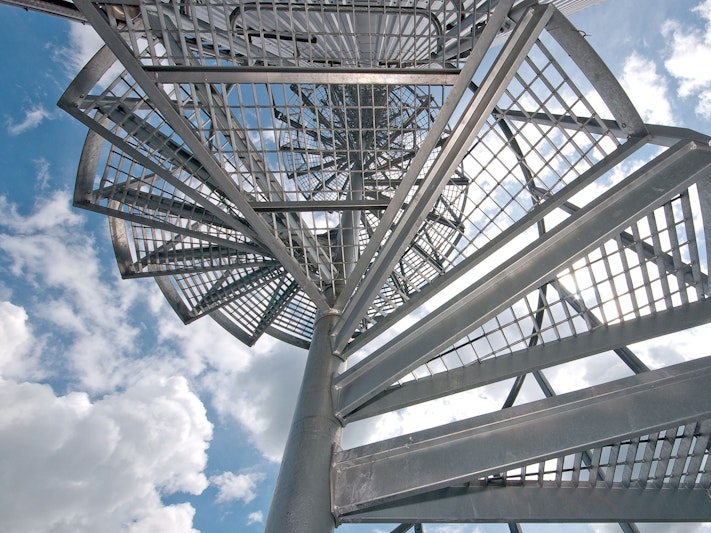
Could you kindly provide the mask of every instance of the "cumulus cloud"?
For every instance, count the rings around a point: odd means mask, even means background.
[[[248,503],[253,500],[256,496],[255,490],[259,482],[263,480],[265,476],[261,473],[234,474],[233,472],[225,472],[219,475],[213,476],[208,481],[217,487],[218,491],[216,502],[227,502],[240,500],[244,503]]]
[[[612,381],[632,375],[631,371],[614,352],[605,352],[581,360],[559,365],[544,371],[552,387],[557,394],[561,394]]]
[[[54,58],[62,67],[67,75],[73,78],[103,45],[103,42],[91,25],[72,22],[69,25],[69,43],[64,47],[58,48],[55,52]]]
[[[258,523],[263,523],[264,518],[263,515],[262,511],[257,511],[249,514],[247,518],[247,525],[250,525]]]
[[[711,323],[702,326],[660,337],[629,346],[650,368],[654,369],[702,357],[709,355],[708,348],[708,339],[711,332]]]
[[[54,59],[69,78],[74,78],[77,74],[104,44],[91,25],[72,22],[69,25],[69,41],[66,46],[58,48],[54,54]],[[123,68],[118,61],[109,68],[107,72],[98,83],[99,87],[104,87],[114,80],[122,72]]]
[[[265,336],[251,348],[244,346],[212,320],[205,318],[186,326],[179,322],[172,314],[157,316],[156,332],[162,345],[172,346],[180,358],[170,364],[181,365],[184,371],[196,376],[196,383],[223,420],[238,422],[247,433],[250,443],[254,445],[264,457],[272,461],[279,461],[282,455],[305,363],[306,351],[280,342]],[[163,304],[162,298],[156,305]]]
[[[184,492],[198,495],[207,487],[207,481],[203,473],[207,458],[206,451],[212,435],[212,427],[206,417],[204,407],[183,378],[171,378],[155,382],[139,383],[123,391],[92,402],[86,394],[75,392],[58,397],[48,385],[0,381],[0,401],[4,407],[0,415],[0,469],[3,486],[13,489],[0,491],[0,528],[4,531],[45,532],[143,531],[160,532],[194,532],[192,521],[194,510],[189,504],[163,506],[160,495]]]
[[[643,119],[647,122],[663,124],[669,124],[673,123],[674,118],[669,101],[668,90],[666,80],[657,71],[656,64],[651,60],[645,58],[634,52],[625,62],[620,82],[628,94]]]
[[[183,325],[165,303],[155,285],[148,280],[123,281],[105,271],[98,255],[96,239],[85,231],[85,218],[70,207],[69,195],[65,192],[50,193],[31,213],[21,214],[14,205],[0,196],[0,208],[6,216],[0,221],[0,246],[11,273],[34,286],[43,299],[30,310],[33,320],[45,320],[64,335],[64,342],[56,349],[56,359],[64,362],[75,388],[94,394],[103,394],[131,384],[135,377],[183,375],[191,379],[199,392],[208,397],[221,417],[238,422],[248,433],[251,441],[265,457],[276,461],[281,457],[305,360],[305,351],[265,338],[251,348],[242,345],[208,317],[188,326]],[[151,323],[143,339],[138,308]],[[146,339],[151,343],[153,353],[146,353]],[[148,305],[137,305],[147,299]]]
[[[19,214],[16,207],[0,196],[0,208],[5,215],[0,224],[0,246],[11,273],[37,288],[42,295],[41,305],[34,306],[34,315],[57,327],[72,340],[66,354],[83,389],[97,392],[113,390],[122,374],[121,361],[134,350],[134,340],[139,330],[126,320],[126,315],[134,301],[138,285],[127,283],[116,289],[117,278],[104,278],[93,237],[83,230],[84,218],[70,208],[69,194],[65,192],[52,193],[28,215]]]
[[[671,42],[669,55],[665,62],[665,68],[679,81],[679,95],[684,98],[692,97],[699,99],[695,109],[697,113],[706,118],[711,118],[711,69],[705,67],[711,63],[711,0],[705,0],[693,10],[702,20],[704,27],[700,28],[674,20],[668,21],[663,28],[664,36]]]
[[[221,417],[228,417],[237,421],[247,430],[251,442],[268,460],[279,461],[282,455],[305,363],[305,351],[265,338],[254,349],[247,365],[239,371],[227,373],[213,370],[201,377],[201,384],[211,395],[213,405]],[[233,345],[232,356],[236,352]]]
[[[51,120],[57,117],[57,113],[53,111],[49,111],[41,105],[35,105],[28,109],[24,110],[24,117],[18,122],[11,119],[8,119],[6,126],[6,130],[11,136],[16,136],[36,128],[45,120]]]
[[[76,531],[195,532],[192,526],[195,509],[187,503],[164,506],[160,496],[182,492],[198,494],[208,485],[204,471],[212,430],[203,405],[176,368],[153,357],[135,357],[134,339],[137,329],[130,312],[137,286],[111,279],[103,272],[93,239],[84,229],[85,218],[69,208],[69,194],[55,191],[28,214],[19,214],[17,207],[1,197],[0,248],[11,273],[42,295],[41,301],[28,300],[28,309],[9,302],[0,302],[0,400],[5,407],[0,415],[0,484],[14,489],[0,492],[0,529],[7,531]],[[56,378],[70,382],[69,390],[90,391],[96,399],[81,391],[58,396],[48,385],[21,381],[32,377],[27,369],[33,353],[48,349],[43,358],[62,371]],[[60,337],[47,345],[37,342],[31,323],[43,319]]]
[[[0,306],[0,376],[26,376],[28,372],[27,365],[29,361],[26,356],[33,341],[31,329],[28,324],[28,317],[24,308],[15,305],[7,301],[1,301]]]

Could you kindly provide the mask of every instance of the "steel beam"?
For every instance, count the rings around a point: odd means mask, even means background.
[[[594,117],[562,115],[546,113],[526,113],[514,110],[508,110],[504,113],[495,111],[494,116],[502,120],[534,123],[550,127],[557,127],[577,131],[583,128],[590,133],[601,135],[610,132],[618,138],[625,138],[627,134],[616,120]],[[651,143],[669,147],[681,140],[693,140],[702,144],[708,144],[711,140],[710,136],[685,128],[648,124],[644,124]]]
[[[435,374],[430,377],[411,381],[388,389],[371,400],[345,418],[347,422],[359,420],[493,383],[600,353],[633,343],[672,333],[711,322],[711,300],[704,300],[681,307],[674,308],[652,315],[596,329],[590,332],[564,338],[559,341],[549,342],[512,353],[487,359],[481,362]]]
[[[706,257],[707,265],[711,265],[711,246],[707,243],[711,243],[711,175],[699,180],[697,185],[697,189],[699,196],[699,200],[701,207],[703,230],[704,237],[707,244],[706,248]],[[703,289],[710,291],[711,293],[711,279],[707,279]]]
[[[82,23],[86,23],[86,19],[81,13],[71,2],[63,0],[0,0],[0,4],[4,4],[17,7],[29,11],[47,14]]]
[[[564,302],[581,315],[590,328],[593,329],[603,324],[601,320],[596,317],[594,313],[587,308],[582,301],[578,301],[563,285],[556,280],[552,284]],[[621,344],[613,348],[616,354],[633,372],[638,373],[650,370],[626,345],[633,341],[629,341]]]
[[[392,439],[337,453],[333,471],[334,505],[339,515],[368,508],[406,497],[459,484],[568,454],[587,450],[633,437],[711,417],[711,357],[706,357],[585,389]],[[621,516],[613,520],[636,521],[637,517]]]
[[[711,507],[707,493],[702,489],[651,489],[612,487],[559,487],[541,486],[537,484],[522,486],[454,487],[414,497],[361,512],[339,516],[340,523],[376,523],[420,520],[427,522],[497,522],[504,518],[521,522],[615,522],[627,520],[638,522],[686,522],[711,521]],[[623,531],[638,531],[630,524],[624,524]]]
[[[405,533],[409,531],[413,528],[415,524],[401,524],[394,529],[389,533]]]
[[[153,76],[155,83],[256,84],[302,84],[393,85],[453,85],[458,77],[460,70],[455,68],[415,69],[394,68],[382,69],[305,68],[289,67],[209,66],[146,66],[144,70]]]
[[[270,257],[270,251],[258,247],[251,243],[243,243],[209,234],[209,233],[155,220],[151,220],[149,224],[144,216],[131,214],[117,209],[94,204],[77,203],[76,206],[84,208],[88,210],[107,215],[114,218],[118,218],[144,226],[148,226],[155,229],[162,229],[176,235],[191,237],[201,241],[207,242],[235,249],[241,252],[259,254],[266,257]],[[128,245],[128,241],[122,244]]]
[[[663,203],[711,170],[711,148],[691,142],[680,143],[637,171],[554,229],[516,254],[502,266],[455,296],[451,301],[429,314],[416,325],[405,331],[340,376],[335,383],[338,396],[338,415],[344,417],[406,374],[500,312],[529,291],[547,281],[566,264],[597,247],[609,236],[618,232],[643,213]]]
[[[258,268],[241,276],[233,281],[225,284],[225,281],[234,275],[232,271],[226,270],[225,276],[217,279],[201,296],[191,309],[192,320],[191,321],[218,308],[223,307],[229,303],[245,296],[254,290],[274,282],[283,276],[283,269],[278,265]]]
[[[433,184],[419,191],[414,202],[418,207],[413,211],[407,210],[386,241],[381,245],[382,240],[376,237],[371,240],[363,255],[369,262],[378,247],[378,256],[365,274],[366,262],[362,261],[363,272],[358,271],[354,277],[357,283],[365,275],[363,280],[347,304],[339,299],[337,306],[344,305],[343,317],[336,327],[334,345],[337,351],[342,351],[389,273],[421,223],[418,212],[429,212],[433,200],[428,194],[441,192],[442,176],[436,176],[440,172],[450,175],[454,168],[441,163],[459,151],[457,144],[464,139],[473,140],[485,118],[472,116],[470,122],[466,117],[492,89],[497,95],[474,113],[489,113],[496,103],[530,47],[550,18],[549,31],[561,44],[591,80],[591,82],[605,98],[606,103],[617,120],[624,124],[622,131],[628,135],[643,136],[647,134],[644,124],[617,81],[587,42],[557,10],[548,5],[551,11],[538,11],[537,15],[531,16],[534,11],[529,11],[524,15],[481,85],[473,100],[454,129],[452,136],[453,142],[447,142],[428,172],[429,177],[434,176]],[[413,163],[408,172],[418,167]],[[458,129],[463,123],[467,126],[462,130]],[[344,294],[350,294],[348,285]],[[454,159],[462,161],[458,154]],[[465,65],[462,77],[467,69]]]
[[[639,240],[632,234],[628,232],[621,232],[619,236],[620,241],[626,245],[635,248],[635,252],[645,261],[655,260],[667,273],[677,273],[680,269],[683,274],[683,279],[682,284],[691,285],[698,283],[702,284],[702,293],[707,294],[708,275],[700,271],[698,264],[698,257],[692,257],[690,263],[684,263],[679,260],[675,260],[673,252],[669,253],[654,247],[654,245],[643,240]],[[581,209],[569,202],[566,202],[560,206],[562,210],[569,214],[573,214]],[[697,189],[702,190],[704,180],[700,180],[697,185]],[[705,211],[702,203],[702,214]]]
[[[250,202],[250,206],[257,212],[311,212],[334,211],[355,211],[362,210],[381,211],[387,208],[389,204],[389,200],[372,200],[362,199],[358,200],[350,199],[343,199],[341,200],[316,200],[294,201],[268,201]]]
[[[283,290],[281,293],[275,293],[271,298],[268,306],[259,322],[254,329],[250,346],[254,344],[261,336],[264,332],[268,330],[284,308],[287,307],[297,293],[299,288],[295,281],[291,281]]]
[[[91,210],[157,227],[160,222],[141,216],[133,216],[120,209],[106,209],[100,205],[101,199],[107,197],[105,189],[93,190],[98,160],[105,141],[109,141],[139,164],[159,177],[182,194],[210,213],[225,226],[230,227],[254,241],[263,254],[271,254],[260,242],[255,232],[241,220],[228,213],[208,199],[202,196],[145,155],[103,126],[95,122],[73,106],[74,101],[65,93],[58,105],[83,122],[90,128],[81,155],[73,199],[74,205]],[[176,160],[214,191],[216,185],[205,170],[196,163],[185,150],[150,125],[140,121],[121,107],[114,107],[110,112],[112,120],[120,123],[132,131],[132,135],[148,145],[167,159]],[[93,65],[99,55],[110,56],[110,64],[116,61],[105,46],[92,60],[86,68]],[[126,186],[122,183],[114,186],[120,188]],[[156,143],[148,140],[155,137]]]
[[[193,231],[180,226],[153,221],[150,225],[151,229],[163,229],[173,234],[171,238],[153,250],[145,251],[143,256],[134,262],[130,238],[124,220],[135,223],[140,227],[148,225],[142,216],[128,214],[113,207],[110,202],[108,209],[93,204],[84,207],[99,212],[104,212],[109,215],[109,229],[120,273],[123,278],[169,275],[186,272],[207,271],[231,268],[255,268],[277,264],[278,262],[264,259],[266,251],[251,244],[237,242],[211,236],[205,232]],[[202,249],[207,253],[206,259],[214,259],[214,255],[210,256],[208,250],[214,250],[231,257],[250,256],[261,258],[251,263],[225,263],[205,265],[198,267],[193,266],[182,268],[174,267],[170,269],[149,270],[151,266],[157,266],[156,262],[169,258],[176,261],[187,258],[182,251],[188,252],[188,248],[177,248],[178,245],[183,245],[190,236],[206,244]],[[167,263],[161,265],[166,268]]]
[[[193,272],[205,272],[228,268],[233,269],[259,268],[269,266],[278,265],[277,261],[260,261],[248,262],[244,260],[247,253],[223,246],[209,245],[187,246],[180,247],[174,246],[163,246],[147,251],[133,263],[130,273],[125,274],[125,277],[140,277],[174,273],[178,271]],[[176,267],[175,264],[190,264],[182,268]],[[149,270],[156,267],[161,269],[168,267],[168,270]],[[215,260],[214,264],[205,265],[203,261],[209,263]]]

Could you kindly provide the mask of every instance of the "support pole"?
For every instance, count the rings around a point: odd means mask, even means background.
[[[316,319],[313,335],[298,399],[265,529],[265,533],[326,533],[335,531],[335,520],[331,511],[330,474],[334,446],[340,442],[341,425],[335,416],[331,390],[333,376],[341,362],[332,352],[328,334],[337,317],[333,315],[322,315]]]

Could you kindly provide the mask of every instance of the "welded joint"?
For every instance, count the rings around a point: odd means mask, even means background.
[[[336,349],[335,334],[330,330],[327,337],[331,353],[344,363],[346,359],[342,350]],[[331,306],[327,311],[318,313],[314,321],[314,329],[319,321],[328,317],[339,317],[342,315],[342,311]]]
[[[331,513],[333,517],[336,527],[338,527],[343,523],[341,517],[343,513],[339,512],[340,508],[336,503],[336,481],[342,470],[337,465],[337,461],[338,453],[342,451],[342,448],[337,444],[333,444],[331,467],[329,471],[329,484]]]
[[[539,0],[525,0],[513,7],[502,25],[500,32],[505,32],[510,30],[511,26],[519,23],[529,9],[534,7],[540,3]]]
[[[346,414],[342,410],[338,408],[340,404],[341,399],[340,398],[342,386],[335,384],[335,378],[338,376],[333,376],[331,390],[331,394],[333,409],[333,413],[335,417],[339,422],[344,429],[348,423],[346,420]]]
[[[326,311],[317,313],[317,315],[314,321],[314,328],[319,321],[327,317],[336,316],[340,316],[341,312],[335,309],[331,308],[330,308]]]

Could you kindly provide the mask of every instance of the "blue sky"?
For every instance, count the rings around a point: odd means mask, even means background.
[[[0,530],[28,532],[127,531],[136,532],[261,531],[266,515],[306,353],[266,338],[248,350],[207,318],[185,327],[174,315],[151,280],[119,280],[105,218],[70,207],[71,190],[86,129],[56,108],[55,102],[97,42],[86,27],[0,5],[2,70],[0,103],[0,404]],[[606,0],[572,18],[623,83],[646,121],[687,127],[711,134],[711,0]],[[374,435],[412,430],[412,421],[405,415],[388,420],[388,429],[374,424],[359,430]],[[430,526],[425,530],[442,533],[509,530],[504,526]],[[617,526],[577,526],[578,531],[617,531]],[[387,527],[350,526],[341,531],[390,531]],[[524,531],[542,531],[542,526],[525,526]]]

